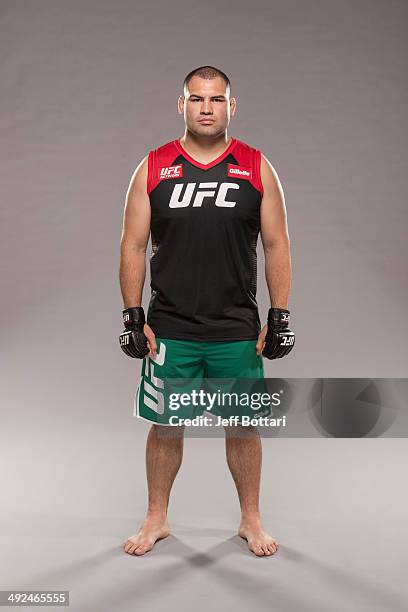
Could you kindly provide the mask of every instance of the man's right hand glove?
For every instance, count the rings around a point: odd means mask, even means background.
[[[147,343],[147,339],[143,331],[145,323],[145,317],[143,307],[134,307],[123,310],[122,314],[125,331],[120,334],[119,339],[120,346],[125,354],[131,357],[143,359],[145,355],[149,353],[149,349]]]
[[[265,345],[262,354],[265,358],[272,359],[281,358],[287,355],[293,348],[295,341],[295,334],[289,329],[290,315],[290,311],[285,309],[275,308],[270,308],[269,310],[267,323],[268,329],[265,339]]]

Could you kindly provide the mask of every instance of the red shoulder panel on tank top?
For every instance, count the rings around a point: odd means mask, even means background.
[[[233,154],[237,161],[238,165],[252,169],[252,175],[249,180],[253,187],[259,191],[262,197],[263,193],[263,188],[260,171],[261,159],[261,151],[254,148],[239,140],[236,140],[236,145],[234,149]]]
[[[148,167],[147,190],[148,194],[157,186],[160,181],[159,174],[161,168],[167,168],[172,167],[174,161],[180,154],[173,141],[171,141],[155,150],[149,152],[148,159]]]

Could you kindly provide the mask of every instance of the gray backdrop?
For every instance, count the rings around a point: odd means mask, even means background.
[[[134,600],[155,611],[184,604],[205,610],[216,600],[225,607],[268,607],[273,597],[276,609],[323,610],[402,609],[404,551],[399,545],[407,501],[399,484],[405,476],[406,449],[405,440],[265,440],[263,506],[267,524],[281,542],[281,555],[260,565],[233,536],[239,512],[220,440],[189,440],[172,507],[175,534],[142,561],[122,554],[119,545],[135,529],[145,510],[144,445],[148,425],[131,417],[140,364],[124,357],[117,344],[122,306],[118,280],[119,244],[125,193],[134,168],[147,151],[183,134],[183,123],[175,108],[185,74],[197,65],[214,64],[230,75],[239,108],[229,133],[264,151],[277,169],[285,191],[293,258],[292,323],[297,335],[296,348],[288,359],[265,363],[267,376],[300,377],[406,377],[407,349],[406,297],[407,221],[406,107],[407,2],[394,0],[304,0],[175,2],[0,0],[1,165],[2,371],[2,465],[4,469],[2,520],[4,531],[0,588],[70,588],[74,610],[131,610]],[[258,294],[262,321],[269,307],[261,245],[259,241]],[[149,298],[149,276],[143,293],[145,308]],[[393,563],[386,562],[389,547]]]

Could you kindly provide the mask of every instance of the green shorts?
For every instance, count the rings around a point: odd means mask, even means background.
[[[135,415],[154,423],[166,425],[178,424],[169,418],[177,415],[178,419],[192,419],[205,413],[224,418],[243,415],[254,417],[270,415],[270,407],[250,405],[244,395],[265,393],[263,360],[262,356],[256,354],[256,340],[222,342],[216,341],[206,342],[169,339],[156,337],[157,347],[157,354],[154,359],[148,356],[143,359],[140,381],[135,395]],[[212,404],[208,399],[209,395],[203,396],[204,392],[213,396]],[[183,393],[183,402],[173,400],[177,397],[180,398]],[[195,398],[192,391],[196,392]]]

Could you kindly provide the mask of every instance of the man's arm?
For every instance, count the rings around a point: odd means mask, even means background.
[[[147,191],[147,176],[148,168],[147,157],[145,157],[136,169],[131,179],[126,196],[123,221],[123,227],[120,245],[120,268],[119,272],[121,293],[123,299],[124,309],[141,306],[142,296],[146,270],[146,252],[150,231],[150,221],[151,217],[149,197]]]
[[[265,273],[270,297],[271,307],[276,308],[288,309],[288,302],[291,283],[291,267],[290,244],[287,223],[287,218],[283,190],[276,172],[268,159],[261,154],[261,177],[264,191],[260,209],[261,223],[261,235],[265,256]]]

